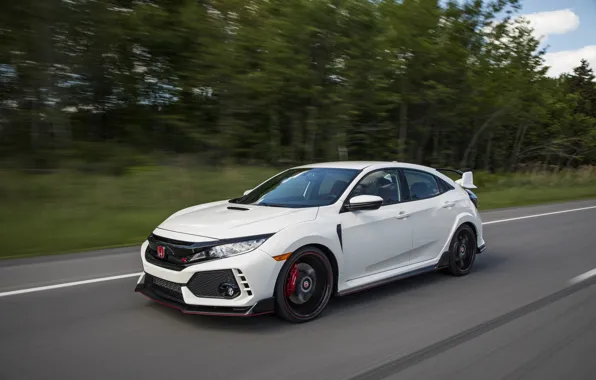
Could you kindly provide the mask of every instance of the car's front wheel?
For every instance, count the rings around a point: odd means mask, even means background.
[[[477,251],[476,236],[472,228],[468,225],[464,224],[457,229],[454,235],[450,246],[448,267],[445,268],[447,273],[456,276],[463,276],[469,273],[475,261]]]
[[[304,247],[293,254],[284,265],[277,279],[275,292],[276,314],[285,320],[296,323],[306,322],[315,319],[326,307],[332,294],[333,288],[333,272],[331,264],[326,255],[319,249],[315,247]]]

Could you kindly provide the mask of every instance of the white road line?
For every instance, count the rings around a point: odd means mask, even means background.
[[[142,272],[137,273],[133,273],[116,276],[106,277],[80,281],[45,286],[12,291],[0,293],[0,297],[3,297],[28,293],[76,286],[88,284],[115,280],[140,276]],[[596,209],[596,206],[589,206],[591,207],[586,207],[560,211],[538,214],[492,221],[484,222],[483,225],[487,225],[506,222],[539,217],[559,214],[580,211],[592,209]],[[595,275],[596,275],[596,269],[585,273],[571,280],[576,282],[583,281]]]
[[[594,276],[596,276],[596,269],[593,269],[589,271],[577,276],[573,278],[569,281],[572,285],[575,284],[582,282]]]
[[[139,276],[143,273],[141,272],[137,273],[133,273],[115,276],[108,277],[98,278],[87,280],[71,282],[39,287],[18,290],[0,293],[0,297],[23,294],[28,293],[61,288],[67,287],[71,287],[81,285],[115,280]]]
[[[579,208],[573,209],[560,211],[538,214],[525,216],[505,219],[493,221],[484,222],[483,225],[487,225],[506,222],[525,219],[540,217],[565,213],[580,211],[592,209],[596,209],[596,206],[590,206],[588,207]]]

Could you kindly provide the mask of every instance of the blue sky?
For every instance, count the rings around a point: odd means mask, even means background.
[[[568,10],[574,13],[579,19],[579,24],[577,28],[564,34],[557,34],[551,35],[548,39],[548,43],[551,47],[549,51],[575,50],[590,45],[596,44],[596,0],[522,0],[522,14],[533,14],[541,12],[551,12],[563,10]]]
[[[519,15],[528,19],[535,32],[535,36],[542,40],[541,48],[546,48],[545,63],[549,68],[548,75],[555,77],[563,73],[569,73],[580,64],[582,58],[587,60],[596,73],[596,0],[520,0],[521,8]],[[457,0],[462,2],[466,0]]]
[[[569,72],[580,63],[581,58],[587,59],[596,72],[596,0],[521,0],[522,9],[520,13],[528,19],[535,28],[536,36],[543,36],[543,46],[548,48],[545,58],[547,65],[551,67],[548,74],[555,76],[564,72]]]

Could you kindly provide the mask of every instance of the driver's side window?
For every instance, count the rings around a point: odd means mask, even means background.
[[[397,169],[385,169],[372,172],[362,178],[354,188],[351,197],[362,195],[371,195],[380,196],[384,200],[383,205],[388,205],[401,202],[401,196],[398,173]]]

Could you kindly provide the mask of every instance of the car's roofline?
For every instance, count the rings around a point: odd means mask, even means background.
[[[367,169],[367,171],[392,167],[406,168],[422,170],[430,172],[436,172],[434,168],[422,165],[404,162],[392,161],[338,161],[334,162],[327,162],[308,164],[295,167],[296,168],[320,168],[343,169],[349,169],[362,170]]]
[[[293,167],[298,169],[307,168],[321,168],[344,169],[352,169],[361,170],[368,167],[373,165],[383,163],[378,161],[336,161],[334,162],[326,162],[307,164],[295,167]]]

